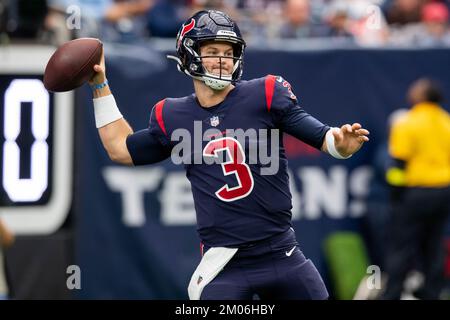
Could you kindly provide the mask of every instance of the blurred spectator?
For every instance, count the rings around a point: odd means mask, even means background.
[[[287,0],[284,9],[284,20],[279,32],[279,37],[285,39],[305,38],[312,37],[326,36],[326,28],[322,22],[318,24],[313,24],[312,21],[310,1],[308,0]]]
[[[231,0],[226,1],[222,0],[190,0],[185,15],[186,18],[201,10],[208,10],[210,9],[225,12],[237,23],[244,38],[247,42],[256,41],[263,41],[267,40],[268,33],[272,26],[271,22],[274,21],[267,13],[267,5],[270,5],[271,1],[267,0]]]
[[[0,218],[0,300],[8,299],[8,294],[9,294],[8,290],[7,279],[6,275],[5,270],[4,258],[2,253],[2,249],[10,247],[14,241],[14,236],[2,221]]]
[[[392,186],[391,205],[391,219],[388,232],[390,238],[386,260],[385,270],[388,275],[388,281],[381,299],[400,299],[403,289],[404,281],[408,273],[416,268],[415,259],[421,262],[425,281],[420,290],[414,293],[419,299],[439,299],[444,281],[444,250],[443,243],[444,231],[450,207],[450,115],[441,107],[442,95],[438,86],[430,79],[421,79],[413,83],[408,93],[409,101],[414,107],[392,126],[389,142],[389,152],[392,158],[392,163],[386,175],[388,183]]]
[[[0,0],[0,22],[2,31],[6,32],[11,38],[22,39],[35,39],[41,36],[43,31],[45,17],[47,13],[47,7],[46,0],[36,0],[32,1],[26,0]]]
[[[192,13],[200,10],[208,10],[210,9],[215,10],[219,10],[223,9],[226,5],[225,1],[221,0],[189,0],[191,1],[187,1],[188,5],[188,6],[190,10],[188,14],[191,17]]]
[[[388,27],[383,13],[375,0],[359,0],[355,1],[351,0],[334,0],[329,7],[328,12],[336,11],[335,21],[339,22],[340,26],[340,33],[346,36],[350,36],[354,38],[356,43],[361,46],[367,46],[376,47],[381,46],[387,43],[389,34]],[[331,24],[330,25],[333,29],[337,28]]]
[[[410,24],[399,28],[393,28],[390,41],[396,45],[400,45],[424,47],[433,47],[450,46],[450,31],[448,23],[449,13],[447,6],[445,4],[438,2],[432,2],[423,6],[421,13],[421,23]]]
[[[7,30],[6,25],[7,25],[6,21],[7,17],[6,12],[7,8],[6,5],[6,1],[2,0],[0,0],[0,44],[1,44],[5,41],[5,37],[7,37]]]
[[[196,12],[203,10],[217,10],[227,12],[229,16],[235,19],[241,16],[240,12],[237,9],[239,4],[235,1],[215,0],[189,0],[187,9],[186,14],[186,18],[193,15]]]
[[[147,26],[149,33],[150,37],[170,37],[175,38],[182,22],[186,19],[183,14],[182,10],[179,9],[180,7],[179,1],[167,0],[156,0],[155,4],[147,14]]]
[[[153,5],[154,0],[53,0],[49,0],[49,5],[52,10],[50,14],[63,14],[66,18],[66,27],[73,30],[75,37],[98,37],[106,41],[128,42],[138,40],[146,36],[146,19],[145,15]],[[49,16],[48,21],[56,20]],[[78,19],[81,23],[77,24]]]
[[[442,3],[438,2],[433,2],[425,5],[422,9],[422,25],[419,33],[415,36],[414,44],[421,46],[450,46],[450,32],[448,24],[449,15],[449,11],[446,5]]]
[[[327,36],[334,37],[348,37],[353,38],[353,34],[350,31],[350,21],[349,12],[347,6],[342,2],[337,2],[330,5],[325,14],[325,20],[329,27],[327,34]]]
[[[393,0],[386,3],[385,9],[386,7],[386,17],[388,24],[399,25],[403,25],[411,23],[417,23],[421,21],[421,10],[423,3],[427,0]]]

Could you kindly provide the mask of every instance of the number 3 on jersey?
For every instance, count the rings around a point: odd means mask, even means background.
[[[221,165],[224,175],[235,174],[238,184],[238,186],[230,188],[227,184],[215,192],[216,196],[223,201],[229,202],[244,198],[251,193],[254,185],[254,182],[250,168],[245,162],[246,159],[245,154],[241,145],[236,139],[230,137],[226,137],[210,141],[205,147],[203,151],[203,156],[208,157],[212,157],[219,158],[219,152],[227,152],[229,160],[225,162],[221,163]]]

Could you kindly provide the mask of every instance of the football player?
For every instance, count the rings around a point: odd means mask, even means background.
[[[121,114],[109,89],[105,73],[104,57],[99,65],[94,66],[96,73],[89,82],[93,88],[96,125],[104,147],[113,161],[128,165],[142,165],[156,163],[170,157],[180,144],[201,145],[200,149],[184,149],[182,157],[187,177],[191,183],[197,217],[198,231],[202,246],[202,259],[191,279],[188,290],[190,299],[250,299],[256,294],[261,299],[328,299],[328,292],[314,264],[304,256],[297,243],[291,220],[292,205],[287,168],[287,161],[282,143],[282,133],[277,137],[277,132],[286,132],[314,147],[342,160],[349,157],[367,141],[369,132],[357,123],[344,125],[339,128],[331,128],[311,116],[300,106],[288,82],[281,77],[271,75],[248,81],[241,80],[245,43],[235,22],[223,12],[210,10],[197,12],[182,25],[176,40],[177,57],[169,57],[177,61],[178,70],[193,78],[195,93],[182,98],[167,98],[154,104],[148,128],[134,132]],[[261,173],[266,164],[252,158],[250,152],[254,144],[271,146],[277,162],[276,170],[267,174]],[[234,135],[237,129],[267,132],[246,143]],[[180,141],[180,130],[189,133]],[[195,134],[195,130],[201,130],[201,135]],[[273,143],[275,134],[277,144]]]

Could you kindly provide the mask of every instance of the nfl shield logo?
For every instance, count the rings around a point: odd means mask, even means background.
[[[216,127],[218,124],[219,126],[219,118],[218,116],[214,116],[210,118],[210,122],[211,126]]]

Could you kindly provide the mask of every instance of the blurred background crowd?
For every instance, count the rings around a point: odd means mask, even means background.
[[[450,46],[449,14],[450,0],[24,0],[0,0],[0,33],[2,42],[20,39],[32,39],[39,42],[58,44],[75,37],[89,36],[100,37],[105,41],[126,43],[144,41],[150,38],[175,38],[181,22],[194,12],[203,8],[223,10],[237,21],[248,43],[254,46],[268,46],[280,39],[288,39],[292,42],[303,40],[319,40],[336,46],[342,43],[366,47],[406,46],[411,47]]]

